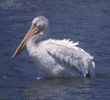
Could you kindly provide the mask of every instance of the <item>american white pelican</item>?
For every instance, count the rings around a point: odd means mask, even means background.
[[[95,64],[93,61],[93,57],[88,53],[84,51],[84,50],[77,46],[78,44],[78,42],[74,43],[68,39],[58,40],[53,39],[49,39],[44,41],[42,41],[42,38],[46,36],[49,30],[49,26],[48,25],[49,23],[47,19],[43,16],[39,16],[35,18],[34,18],[32,22],[32,25],[29,31],[17,49],[15,53],[12,58],[12,59],[18,55],[25,47],[26,46],[29,53],[29,54],[40,69],[44,74],[49,76],[50,77],[72,77],[76,76],[80,77],[81,76],[88,77],[92,77],[94,76],[94,72]]]

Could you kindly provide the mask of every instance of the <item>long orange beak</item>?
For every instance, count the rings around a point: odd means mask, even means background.
[[[24,38],[21,43],[12,57],[13,60],[19,53],[23,51],[26,46],[26,44],[30,37],[35,34],[39,33],[43,28],[39,28],[38,29],[37,24],[33,24],[28,32]]]

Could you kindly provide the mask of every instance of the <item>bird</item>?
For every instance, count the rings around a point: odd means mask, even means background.
[[[48,19],[43,16],[39,16],[35,18],[34,18],[30,29],[20,44],[12,57],[12,59],[13,59],[25,49],[26,47],[29,54],[32,59],[36,64],[39,70],[49,77],[90,77],[88,78],[96,76],[95,75],[95,67],[94,56],[92,56],[77,45],[79,45],[79,42],[74,42],[69,39],[58,40],[50,38],[48,39],[45,38],[49,32],[49,23]]]

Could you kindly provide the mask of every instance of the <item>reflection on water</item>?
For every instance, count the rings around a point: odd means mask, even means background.
[[[26,87],[28,87],[22,90],[24,91],[23,94],[24,95],[29,99],[60,99],[58,100],[70,99],[74,98],[75,100],[83,98],[86,98],[82,96],[84,95],[83,94],[85,95],[89,93],[89,85],[88,83],[92,80],[85,78],[48,78],[44,79],[38,80],[38,82],[29,83]]]

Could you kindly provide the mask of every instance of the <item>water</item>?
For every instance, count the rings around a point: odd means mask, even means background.
[[[74,1],[70,0],[66,1],[62,0],[50,0],[46,1],[42,0],[1,0],[0,3],[0,61],[0,99],[9,99],[13,100],[18,99],[42,99],[46,100],[51,99],[63,100],[67,99],[80,100],[110,100],[110,74],[109,76],[110,68],[110,44],[110,39],[109,41],[110,35],[110,2],[107,0],[80,0]],[[39,15],[42,15],[49,19],[50,25],[50,31],[47,37],[51,37],[57,39],[69,38],[74,41],[79,41],[82,48],[89,53],[94,56],[94,60],[96,64],[95,77],[90,79],[84,78],[44,78],[44,76],[36,67],[36,66],[28,55],[27,51],[25,50],[17,57],[13,61],[11,58],[16,49],[30,27],[32,19]],[[43,77],[40,79],[38,78]]]

